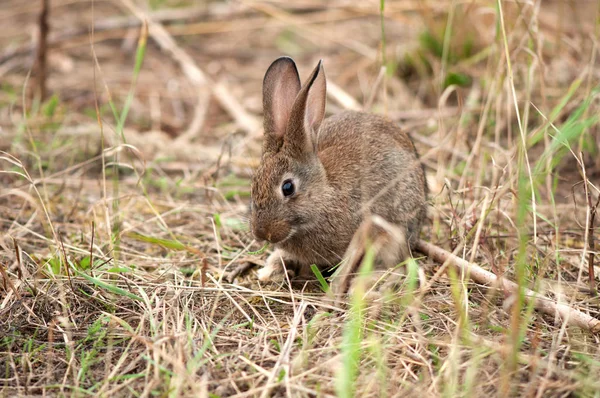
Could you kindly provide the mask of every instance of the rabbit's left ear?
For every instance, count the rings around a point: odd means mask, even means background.
[[[308,93],[306,103],[304,123],[305,123],[305,127],[315,135],[317,132],[324,117],[326,102],[326,81],[324,69],[322,65],[322,60],[320,60],[308,81]]]
[[[321,60],[319,63],[313,71],[298,94],[294,103],[290,117],[290,121],[284,139],[284,145],[297,154],[316,151],[317,134],[324,117],[326,102],[326,81],[325,74]]]

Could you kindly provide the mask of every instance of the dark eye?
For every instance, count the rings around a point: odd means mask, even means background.
[[[282,185],[282,192],[285,197],[288,197],[294,194],[295,190],[295,188],[294,184],[292,180],[288,179],[289,180],[285,180]]]

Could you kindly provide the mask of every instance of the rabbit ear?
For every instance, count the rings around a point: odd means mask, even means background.
[[[324,117],[326,101],[326,80],[324,71],[321,60],[318,64],[300,91],[297,97],[293,107],[289,125],[286,134],[284,144],[296,153],[314,152],[316,148],[316,139],[318,130]]]
[[[316,135],[320,125],[324,118],[326,101],[326,80],[324,70],[321,59],[308,81],[308,94],[306,102],[305,117],[305,128],[307,129]]]
[[[288,57],[280,57],[271,64],[266,73],[263,82],[263,99],[265,142],[265,149],[276,151],[280,145],[288,124],[293,105],[297,95],[301,88],[299,75],[294,61]]]

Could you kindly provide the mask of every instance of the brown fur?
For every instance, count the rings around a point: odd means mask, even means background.
[[[323,120],[325,101],[325,75],[320,62],[305,84],[297,93],[281,90],[265,89],[265,143],[261,164],[253,177],[252,194],[251,228],[256,238],[269,240],[278,248],[269,258],[265,267],[258,275],[261,280],[271,279],[282,272],[281,261],[303,273],[313,263],[324,269],[337,264],[343,259],[359,262],[367,240],[387,243],[379,245],[378,259],[382,266],[392,266],[402,261],[409,253],[408,245],[417,241],[425,214],[426,186],[423,170],[411,139],[396,125],[380,116],[356,112],[345,112]],[[268,87],[297,87],[285,79],[295,81],[296,68],[290,58],[280,58],[273,63],[265,77],[264,85]],[[276,119],[274,112],[289,114],[289,120],[282,134],[274,131],[272,120]],[[297,192],[291,197],[285,198],[281,192],[282,181],[292,178]],[[290,101],[272,97],[275,93],[289,97],[296,94],[292,107],[288,109]],[[343,272],[348,275],[358,264],[346,264]],[[382,221],[374,228],[373,216]],[[345,281],[339,285],[347,285],[347,276],[340,278]]]

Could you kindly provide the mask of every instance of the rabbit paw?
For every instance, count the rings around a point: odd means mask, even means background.
[[[264,267],[257,271],[258,280],[262,282],[279,282],[286,278],[285,277],[286,267],[283,265],[288,262],[285,252],[277,248],[273,253],[271,253],[267,259]]]

